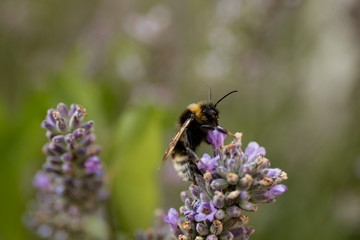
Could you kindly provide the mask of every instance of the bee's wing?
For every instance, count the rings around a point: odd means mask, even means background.
[[[181,136],[184,132],[187,127],[193,119],[193,117],[189,117],[180,128],[173,138],[172,139],[169,144],[167,149],[164,154],[161,165],[162,166],[165,162],[171,153],[174,149]]]

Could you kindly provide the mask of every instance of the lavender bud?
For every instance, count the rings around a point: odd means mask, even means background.
[[[212,180],[212,176],[211,172],[207,171],[206,172],[203,176],[204,180],[208,183]]]
[[[220,209],[220,211],[219,209],[215,215],[216,218],[220,220],[224,218],[225,216],[225,212],[224,211]]]
[[[228,169],[232,172],[237,172],[239,168],[239,166],[238,161],[237,161],[234,159],[229,159],[227,162],[227,169]]]
[[[64,163],[62,166],[63,171],[68,172],[70,172],[72,169],[72,165],[69,163]]]
[[[72,157],[71,153],[65,152],[67,153],[62,154],[60,157],[60,159],[64,162],[70,161],[72,158]]]
[[[252,165],[248,164],[245,164],[241,166],[238,173],[239,176],[243,176],[245,174],[251,174],[252,170]]]
[[[287,192],[287,187],[285,185],[281,184],[274,186],[273,188],[266,192],[267,196],[273,197],[271,196],[277,196],[283,194],[286,190]]]
[[[206,240],[218,240],[218,238],[214,235],[211,235],[207,236]]]
[[[64,141],[64,136],[62,135],[56,135],[58,136],[54,136],[52,139],[52,142],[56,144],[57,143],[63,143]]]
[[[72,134],[68,134],[64,136],[66,137],[64,138],[66,143],[69,143],[67,144],[74,142],[75,139]]]
[[[221,190],[227,188],[229,184],[228,183],[225,179],[216,179],[212,181],[211,184],[211,188],[215,190]]]
[[[56,120],[56,127],[58,131],[63,133],[67,132],[67,127],[65,119],[60,117],[60,114],[57,112],[53,112],[53,115]]]
[[[276,198],[269,198],[263,201],[261,202],[266,203],[274,203],[276,200]]]
[[[189,232],[191,229],[191,222],[189,221],[185,221],[181,224],[182,228],[183,229],[187,232]]]
[[[48,162],[52,164],[58,165],[62,164],[62,161],[58,158],[60,157],[54,156],[47,156],[46,158],[46,162]]]
[[[250,199],[250,195],[249,192],[245,191],[240,191],[240,193],[238,197],[238,200],[243,201],[248,201]]]
[[[70,119],[69,124],[70,129],[74,129],[79,127],[80,125],[81,119],[75,114],[74,113]]]
[[[260,155],[261,156],[259,156],[254,160],[256,161],[254,161],[257,166],[257,171],[260,171],[261,169],[268,168],[270,164],[270,161],[266,158],[264,158],[264,157]]]
[[[190,197],[189,196],[189,195],[187,191],[182,191],[180,194],[181,199],[184,203],[185,201],[185,199]]]
[[[249,237],[249,236],[255,232],[255,229],[252,227],[247,227],[245,228],[246,232],[245,234],[248,239]]]
[[[47,130],[53,131],[55,127],[56,126],[52,124],[45,120],[43,120],[41,124],[41,127],[44,128],[49,129]]]
[[[234,238],[240,238],[238,237],[242,236],[246,234],[246,229],[243,227],[239,227],[231,229],[231,233],[233,234]]]
[[[222,192],[218,191],[215,191],[215,194],[213,198],[213,202],[215,207],[218,208],[218,209],[223,207],[225,202],[225,196]]]
[[[241,209],[239,207],[235,206],[230,206],[232,207],[227,208],[226,213],[232,217],[239,217],[241,214]]]
[[[226,173],[226,178],[229,184],[234,185],[236,185],[238,183],[239,179],[238,175],[233,173],[228,173],[227,175]]]
[[[234,199],[238,197],[240,193],[240,191],[238,190],[233,191],[229,192],[226,196],[228,199]]]
[[[228,232],[224,232],[220,234],[219,239],[222,240],[232,240],[234,239],[234,235],[230,232],[226,231]]]
[[[210,200],[210,198],[204,193],[200,193],[200,196],[201,202],[209,202]]]
[[[191,193],[192,193],[195,198],[199,199],[200,197],[200,191],[199,187],[193,184],[191,185],[190,185],[189,189]]]
[[[68,110],[65,104],[61,103],[59,103],[57,107],[57,111],[58,111],[61,117],[66,118],[68,117]]]
[[[85,129],[81,128],[76,129],[73,133],[73,135],[75,139],[79,139],[83,137],[85,133]]]
[[[189,197],[185,199],[184,204],[185,202],[185,206],[187,209],[191,209],[192,201]]]
[[[48,130],[46,133],[46,136],[48,139],[52,139],[55,135],[52,131]]]
[[[36,188],[43,189],[47,189],[50,184],[50,180],[49,175],[43,172],[38,172],[36,176],[34,177],[33,184]]]
[[[253,177],[252,179],[251,175],[247,174],[245,174],[245,176],[241,178],[238,185],[241,190],[245,190],[249,189],[249,188],[251,185],[253,181]]]
[[[243,202],[240,202],[239,207],[244,210],[248,211],[253,212],[257,211],[258,207],[256,204],[245,201],[241,201]]]
[[[202,236],[208,235],[209,234],[209,230],[207,226],[205,224],[201,223],[197,223],[196,227],[196,231]]]
[[[68,115],[69,118],[74,114],[77,108],[77,104],[71,104],[70,109]]]
[[[50,142],[48,146],[49,150],[57,154],[63,154],[61,153],[65,152],[65,148],[62,146],[58,144],[56,144],[52,142]]]
[[[182,234],[181,233],[178,237],[179,240],[189,240],[189,237],[186,236]]]
[[[90,129],[94,126],[94,122],[93,121],[89,121],[84,123],[81,125],[81,128],[85,128],[83,129],[88,130]]]
[[[210,227],[210,232],[215,235],[219,235],[223,230],[223,226],[221,222],[222,221],[216,220],[215,219]]]
[[[229,172],[225,167],[221,166],[217,167],[217,172],[221,177],[225,178],[227,173],[229,173]]]
[[[77,149],[76,150],[76,154],[80,157],[82,157],[86,155],[87,153],[86,149],[87,150],[86,148],[79,148]]]
[[[272,185],[273,184],[273,180],[270,178],[265,177],[261,179],[257,179],[253,182],[252,186],[252,190],[255,190],[266,189]]]
[[[82,144],[82,146],[86,147],[95,142],[95,135],[91,134],[87,136],[86,136],[83,141]]]
[[[56,121],[56,120],[53,114],[54,110],[55,109],[49,109],[47,112],[47,114],[45,120],[47,122],[52,125],[55,125]]]

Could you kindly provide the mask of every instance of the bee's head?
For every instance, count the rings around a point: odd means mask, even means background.
[[[219,112],[216,107],[219,102],[220,102],[229,95],[238,91],[235,90],[228,93],[224,96],[221,98],[214,104],[211,101],[211,94],[209,94],[209,102],[205,103],[199,103],[195,104],[195,103],[189,105],[188,108],[199,122],[205,125],[210,125],[215,127],[218,126]]]
[[[200,120],[209,125],[216,126],[214,127],[218,126],[219,112],[212,103],[208,103],[200,105],[201,111],[201,115],[200,113],[201,118],[202,119]]]

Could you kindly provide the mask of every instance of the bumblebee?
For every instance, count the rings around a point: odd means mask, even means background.
[[[214,104],[211,101],[211,93],[209,90],[209,102],[191,103],[180,116],[178,121],[180,128],[170,142],[167,149],[164,154],[162,161],[163,164],[170,155],[175,169],[180,177],[185,181],[195,181],[195,177],[194,173],[199,171],[197,170],[196,163],[199,159],[195,153],[196,149],[203,141],[210,144],[207,140],[208,131],[217,129],[226,133],[228,132],[222,128],[218,128],[219,112],[216,106],[225,98],[231,94],[237,92],[237,89],[228,93],[220,99]]]

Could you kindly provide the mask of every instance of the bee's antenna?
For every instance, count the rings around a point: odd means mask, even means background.
[[[214,106],[215,108],[219,102],[220,103],[224,98],[225,98],[231,94],[239,91],[236,90],[234,90],[228,93],[217,101]]]
[[[208,86],[209,92],[209,102],[211,102],[211,90],[210,86]]]

